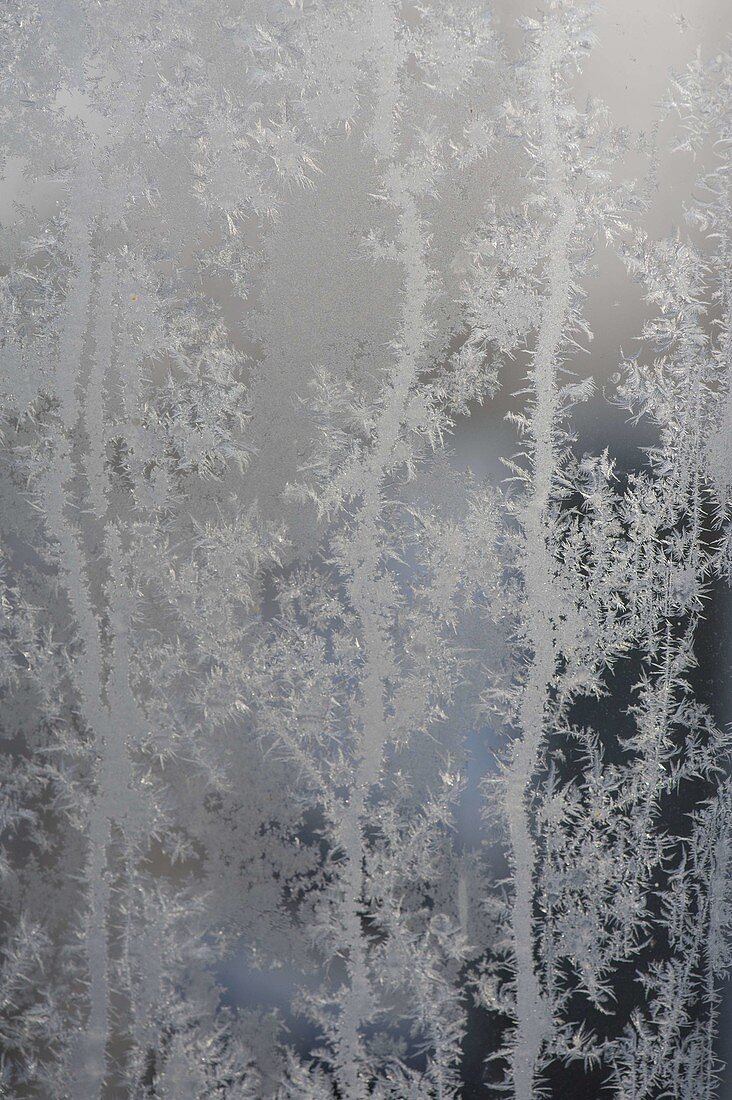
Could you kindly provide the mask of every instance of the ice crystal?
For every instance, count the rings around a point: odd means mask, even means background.
[[[732,961],[730,738],[702,636],[721,619],[732,560],[731,212],[732,56],[694,54],[668,81],[656,126],[673,164],[701,163],[672,234],[655,233],[654,202],[667,186],[651,139],[615,124],[610,109],[579,88],[603,46],[592,5],[551,0],[538,12],[501,3],[298,0],[20,1],[2,10],[4,174],[12,199],[2,209],[0,673],[2,703],[0,1072],[5,1095],[32,1099],[418,1100],[489,1095],[709,1100],[718,1094],[720,1004]],[[595,269],[605,263],[635,298],[633,343],[593,359]],[[588,408],[601,419],[622,409],[624,448],[588,429]],[[466,470],[458,447],[473,430],[490,465]]]

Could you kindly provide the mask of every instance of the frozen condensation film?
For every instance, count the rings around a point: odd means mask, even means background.
[[[725,0],[607,0],[607,8],[557,0],[1,0],[0,631],[0,1092],[15,1100],[594,1100],[709,1100],[732,1096],[724,1058],[732,1052],[732,788],[729,674],[732,555],[732,16]]]

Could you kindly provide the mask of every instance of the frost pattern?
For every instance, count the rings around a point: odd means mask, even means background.
[[[660,181],[653,143],[618,128],[600,100],[582,102],[574,85],[599,45],[591,6],[554,0],[529,19],[501,5],[373,0],[24,1],[2,7],[4,167],[23,181],[7,217],[1,274],[2,528],[2,923],[0,1065],[5,1096],[63,1100],[354,1100],[506,1096],[701,1100],[719,1095],[719,1010],[732,959],[732,786],[729,735],[719,701],[705,685],[700,636],[732,576],[732,53],[697,59],[670,78],[658,122],[680,164],[694,154],[702,166],[676,233],[658,238],[647,228]],[[596,386],[590,349],[593,266],[606,254],[625,267],[644,315],[632,354],[617,346],[611,381]],[[496,478],[461,469],[452,442],[495,404],[518,438]],[[636,434],[632,462],[608,445],[585,449],[579,409],[611,402]],[[622,176],[629,152],[644,160],[645,181]]]

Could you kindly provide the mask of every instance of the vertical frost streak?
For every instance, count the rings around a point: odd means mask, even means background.
[[[378,98],[373,128],[373,143],[384,165],[390,169],[387,197],[398,213],[397,249],[404,269],[402,328],[393,376],[384,390],[369,456],[357,476],[356,491],[361,497],[347,556],[338,556],[340,569],[349,581],[349,599],[361,625],[362,668],[358,756],[352,788],[337,833],[345,855],[344,893],[346,930],[348,937],[350,987],[342,1009],[339,1024],[339,1079],[347,1096],[366,1097],[369,1083],[357,1070],[361,1060],[359,1027],[371,1017],[370,979],[359,913],[363,904],[364,822],[370,788],[379,780],[389,729],[384,710],[385,679],[398,673],[391,635],[391,612],[382,603],[380,580],[383,563],[382,535],[383,489],[403,421],[406,403],[416,379],[424,338],[424,312],[429,298],[429,279],[425,261],[421,222],[405,169],[398,172],[396,118],[399,90],[399,57],[395,9],[390,0],[382,0],[374,6],[373,24],[377,63]]]
[[[549,241],[549,259],[546,271],[547,295],[543,305],[531,370],[534,404],[530,425],[533,454],[531,494],[524,513],[525,564],[524,574],[527,639],[531,653],[520,705],[520,734],[514,743],[506,790],[506,808],[514,869],[512,930],[516,967],[516,1034],[512,1049],[511,1068],[516,1100],[532,1100],[534,1084],[534,1068],[550,1023],[535,963],[534,878],[537,854],[528,799],[530,783],[535,772],[546,733],[547,706],[557,660],[554,632],[555,598],[552,588],[553,566],[549,509],[556,458],[554,440],[557,393],[556,373],[569,307],[572,275],[568,250],[575,222],[575,205],[566,187],[558,138],[554,102],[550,23],[536,67],[536,89],[540,107],[541,141],[536,155],[545,172],[547,192],[557,213]]]

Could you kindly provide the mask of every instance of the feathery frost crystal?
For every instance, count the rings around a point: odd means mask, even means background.
[[[732,752],[722,689],[732,572],[732,46],[705,53],[689,40],[648,129],[622,127],[595,92],[592,66],[609,64],[600,11],[576,0],[525,3],[422,0],[3,0],[0,110],[3,126],[0,549],[1,903],[0,1078],[3,1096],[31,1100],[471,1100],[480,1096],[713,1100],[724,1077],[719,1025],[732,958]],[[631,319],[622,342],[610,299],[620,285]],[[658,211],[684,185],[670,221]]]

